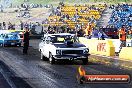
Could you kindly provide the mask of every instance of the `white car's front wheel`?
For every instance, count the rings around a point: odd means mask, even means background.
[[[83,62],[84,65],[88,64],[88,58],[83,58],[82,62]]]
[[[53,56],[52,57],[52,53],[49,53],[49,61],[51,64],[55,64],[55,60]]]
[[[48,61],[48,58],[45,57],[41,51],[41,60],[46,61]]]

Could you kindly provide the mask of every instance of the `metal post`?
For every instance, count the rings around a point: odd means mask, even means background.
[[[4,39],[3,41],[3,48],[4,46]]]
[[[132,39],[131,41],[131,48],[132,46]]]
[[[75,29],[76,33],[75,31],[76,34],[75,34],[77,37],[77,16],[76,16],[78,12],[77,10],[75,16],[75,23],[76,21]],[[75,5],[75,9],[76,11],[76,6]]]

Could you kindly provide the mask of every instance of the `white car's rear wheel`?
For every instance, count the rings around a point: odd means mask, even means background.
[[[19,47],[21,47],[21,44],[19,44]]]
[[[52,55],[53,54],[49,53],[49,61],[51,64],[55,64],[55,60]]]
[[[41,51],[41,60],[44,60],[44,56]]]

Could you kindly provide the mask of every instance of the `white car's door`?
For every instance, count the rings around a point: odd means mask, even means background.
[[[45,40],[45,36],[44,38],[42,38],[40,43],[39,44],[39,51],[42,51]]]
[[[50,49],[49,45],[49,41],[48,36],[47,36],[43,38],[42,41],[39,46],[41,50],[41,51],[45,57],[46,56],[48,59],[49,55],[49,47]]]
[[[49,56],[49,47],[50,49],[49,45],[48,43],[47,45],[46,41],[43,47],[44,51],[43,49],[44,54],[48,59]]]
[[[50,43],[50,37],[48,37],[45,39],[45,43],[43,47],[44,51],[46,57],[49,58],[49,54],[51,46],[50,48],[51,44]]]

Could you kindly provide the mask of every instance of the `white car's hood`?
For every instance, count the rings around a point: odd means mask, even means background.
[[[69,46],[64,43],[54,43],[54,46],[57,48],[74,48],[87,47],[85,45],[78,43],[74,43],[70,46]]]

